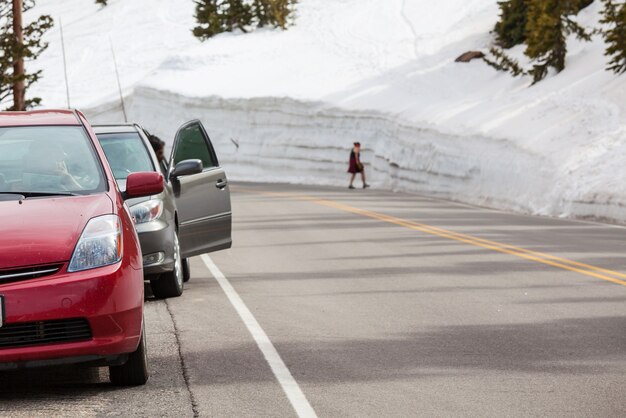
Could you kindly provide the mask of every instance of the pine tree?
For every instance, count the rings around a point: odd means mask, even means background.
[[[32,73],[26,73],[21,76],[13,74],[13,65],[20,57],[31,61],[35,59],[47,48],[48,44],[42,41],[43,34],[53,26],[53,19],[47,15],[43,15],[33,22],[23,28],[24,41],[22,45],[19,45],[14,35],[12,23],[12,5],[8,1],[0,5],[0,104],[8,104],[13,94],[13,85],[22,79],[25,83],[26,89],[41,78],[42,70]],[[40,104],[41,99],[37,97],[25,100],[25,109]],[[34,0],[24,2],[22,11],[26,11],[34,7]],[[9,110],[26,110],[10,107]]]
[[[198,24],[192,31],[193,35],[203,40],[205,40],[224,31],[222,27],[221,19],[219,12],[218,0],[204,0],[200,1],[196,1],[196,6],[195,17]]]
[[[255,18],[257,22],[258,27],[263,27],[271,25],[270,17],[271,15],[271,0],[254,0],[252,6],[252,10]]]
[[[526,38],[525,34],[528,11],[527,0],[509,0],[505,1],[499,1],[498,5],[500,9],[500,19],[496,24],[494,30],[496,34],[497,43],[502,47],[507,49],[524,42]]]
[[[289,24],[290,18],[293,14],[295,5],[297,0],[195,0],[196,8],[195,17],[198,24],[192,31],[195,36],[204,40],[223,32],[238,30],[246,32],[255,27],[273,26],[285,29]]]
[[[194,35],[202,40],[205,40],[220,33],[239,29],[246,33],[248,28],[252,23],[253,15],[251,6],[241,0],[200,0],[196,2],[196,12],[195,16],[199,25],[195,27],[192,31]]]
[[[527,48],[524,53],[535,62],[529,73],[533,76],[533,83],[537,83],[546,76],[550,67],[559,72],[565,68],[565,60],[567,52],[566,40],[568,35],[575,34],[578,39],[590,40],[591,36],[571,18],[578,13],[584,3],[579,0],[529,0],[528,7],[528,21],[526,27]]]
[[[279,27],[283,29],[286,29],[288,25],[293,24],[295,17],[295,7],[297,3],[297,0],[274,0],[274,6],[272,14],[274,19],[273,23],[275,27]]]
[[[252,7],[259,27],[270,26],[286,29],[289,24],[289,20],[293,13],[297,0],[254,0]]]
[[[225,31],[232,31],[238,29],[246,33],[248,28],[253,22],[252,6],[240,0],[225,0],[221,5],[222,20]]]
[[[610,59],[607,69],[619,74],[626,72],[626,1],[619,2],[615,0],[603,0],[604,6],[601,23],[611,27],[603,32],[607,47],[605,53]]]

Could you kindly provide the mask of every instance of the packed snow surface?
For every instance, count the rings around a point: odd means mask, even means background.
[[[48,12],[58,24],[46,35],[51,47],[31,67],[44,69],[44,77],[30,92],[42,97],[46,107],[67,106],[59,25],[63,23],[71,106],[84,109],[93,122],[117,123],[123,120],[116,81],[112,50],[117,60],[128,116],[172,143],[178,125],[194,117],[203,120],[231,179],[340,185],[347,186],[347,157],[353,140],[361,141],[369,179],[375,187],[410,191],[476,204],[542,215],[584,217],[626,223],[626,77],[605,71],[604,44],[598,35],[589,44],[570,39],[566,70],[532,87],[528,78],[514,78],[487,67],[483,62],[455,63],[454,58],[469,50],[487,50],[493,41],[490,31],[498,17],[497,0],[300,0],[295,25],[287,31],[264,29],[249,33],[222,34],[202,44],[192,36],[194,4],[191,0],[111,0],[105,9],[84,0],[39,0],[29,17]],[[583,25],[596,26],[601,5],[597,0],[577,17]],[[519,46],[510,52],[520,58],[522,50]]]

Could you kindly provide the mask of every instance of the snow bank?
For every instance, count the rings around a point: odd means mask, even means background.
[[[114,45],[123,45],[118,54],[130,117],[171,141],[177,126],[190,118],[202,118],[232,179],[346,185],[347,154],[354,139],[365,144],[363,159],[369,163],[369,177],[375,187],[417,192],[492,207],[543,215],[583,217],[626,223],[625,111],[626,79],[604,71],[603,44],[599,38],[585,44],[571,40],[567,70],[531,88],[528,79],[513,79],[480,63],[456,64],[453,58],[470,49],[487,49],[491,40],[489,32],[497,16],[496,0],[399,1],[381,0],[301,0],[297,25],[286,32],[265,30],[249,35],[224,34],[202,45],[189,38],[189,30],[193,25],[187,2],[152,0],[143,19],[129,13],[149,0],[112,0],[109,8],[73,19],[75,27],[65,28],[72,40],[89,43],[89,36],[100,36],[107,27]],[[117,122],[121,116],[110,81],[111,69],[83,57],[71,78],[79,87],[75,100],[94,121]],[[48,105],[65,103],[58,82],[53,86],[55,56],[51,51],[40,60],[46,67],[46,77],[38,88]],[[596,24],[600,4],[594,4],[579,17],[583,24]],[[52,7],[55,2],[40,0],[40,4]],[[107,51],[91,52],[103,58]]]

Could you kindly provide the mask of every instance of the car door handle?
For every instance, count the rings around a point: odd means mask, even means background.
[[[217,188],[221,189],[225,188],[228,183],[227,180],[225,180],[219,179],[221,180],[217,180],[216,185]]]

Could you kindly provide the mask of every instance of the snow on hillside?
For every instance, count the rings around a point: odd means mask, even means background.
[[[364,144],[372,183],[377,187],[411,191],[487,206],[543,215],[589,217],[626,223],[626,164],[626,78],[604,71],[603,43],[597,37],[591,44],[571,40],[567,70],[531,88],[528,79],[514,79],[477,61],[467,64],[454,63],[454,58],[467,50],[488,48],[498,12],[496,0],[448,0],[441,2],[422,0],[300,0],[296,25],[287,31],[261,30],[251,34],[224,34],[202,44],[191,37],[193,2],[186,0],[111,0],[104,10],[83,0],[39,0],[34,13],[46,12],[63,19],[73,106],[84,108],[93,121],[118,122],[121,116],[109,41],[114,44],[130,117],[171,141],[177,126],[185,120],[200,117],[208,128],[223,163],[232,179],[346,185],[347,152],[356,138]],[[42,96],[46,106],[65,106],[65,97],[58,27],[47,35],[51,46],[36,64],[45,70],[44,79],[31,91]],[[580,14],[581,23],[595,26],[600,5],[598,1]]]

